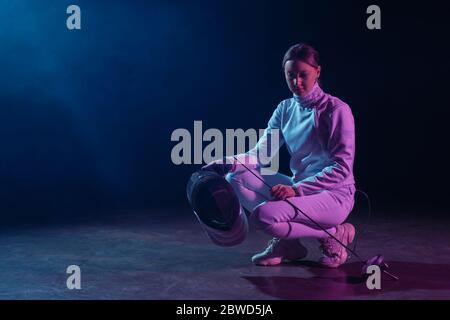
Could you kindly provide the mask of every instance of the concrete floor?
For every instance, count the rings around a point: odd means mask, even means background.
[[[450,299],[450,222],[442,218],[435,220],[408,218],[375,219],[358,243],[358,250],[362,256],[367,257],[382,253],[390,264],[390,270],[400,276],[400,281],[395,282],[383,276],[381,290],[369,291],[359,277],[360,264],[352,260],[338,269],[333,270],[320,268],[315,262],[320,257],[316,240],[306,239],[304,243],[310,251],[306,260],[274,267],[254,267],[249,260],[252,255],[264,248],[269,238],[260,232],[252,229],[246,242],[234,248],[221,248],[212,244],[205,236],[191,213],[186,213],[184,218],[160,217],[150,214],[146,216],[120,217],[103,222],[28,228],[2,229],[0,236],[0,299],[264,299]],[[66,267],[74,264],[81,267],[81,290],[69,290],[66,286]]]

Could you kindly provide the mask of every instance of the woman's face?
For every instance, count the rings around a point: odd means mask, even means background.
[[[316,81],[320,75],[320,65],[316,68],[306,63],[299,60],[288,60],[285,64],[285,75],[287,84],[291,92],[299,96],[304,96],[308,94],[313,87]]]

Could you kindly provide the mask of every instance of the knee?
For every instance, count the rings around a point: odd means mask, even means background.
[[[273,216],[273,212],[270,207],[270,203],[266,202],[259,205],[255,208],[250,216],[250,221],[257,227],[263,229],[265,229],[271,226],[275,221]]]

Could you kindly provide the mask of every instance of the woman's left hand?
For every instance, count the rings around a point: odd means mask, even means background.
[[[295,197],[296,195],[296,193],[292,186],[291,186],[279,184],[272,187],[271,192],[275,199],[278,200],[283,200],[290,197]]]

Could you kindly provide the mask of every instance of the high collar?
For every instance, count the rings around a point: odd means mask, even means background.
[[[294,93],[294,98],[296,102],[297,102],[303,107],[314,107],[319,100],[319,99],[323,97],[324,93],[317,82],[316,82],[313,87],[307,95],[302,97],[295,94]]]

